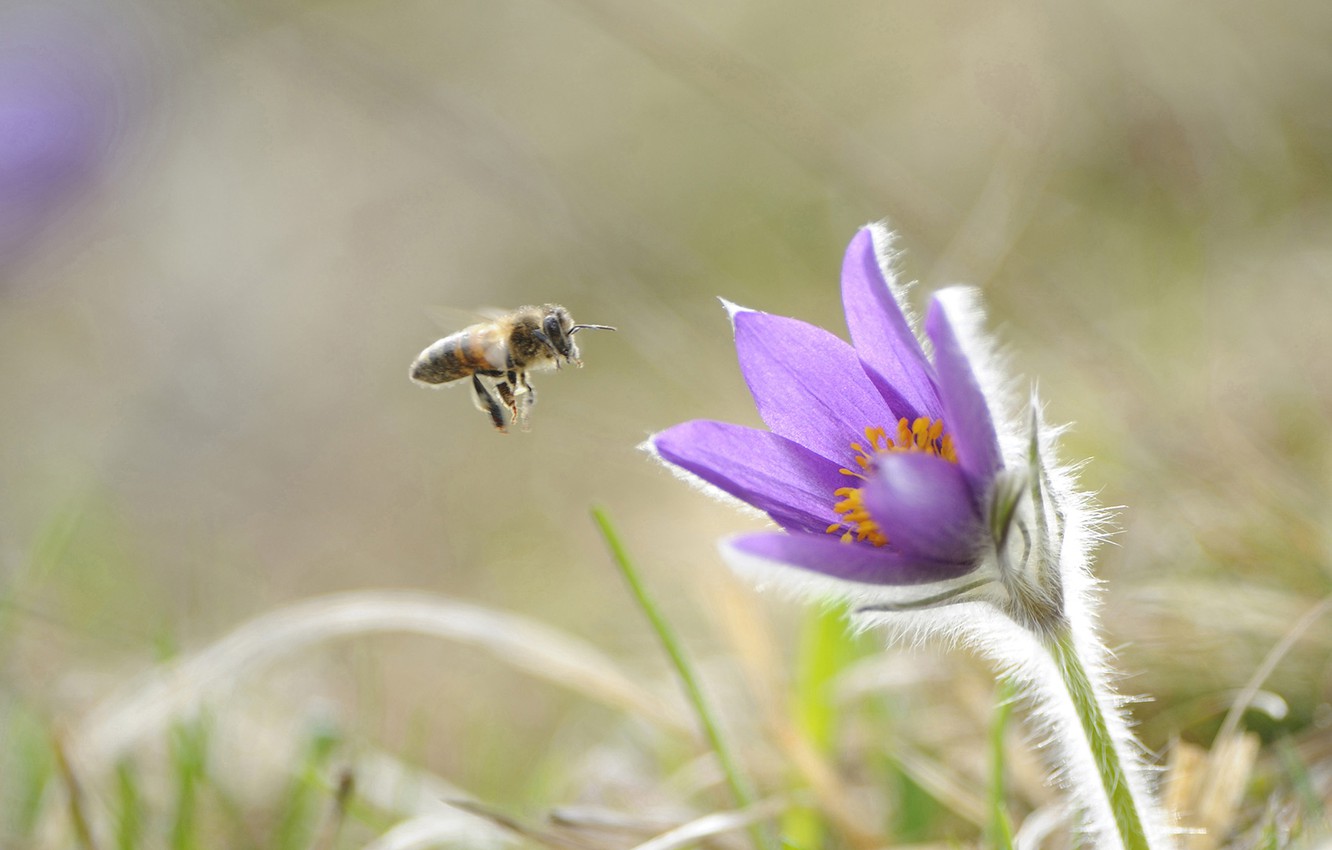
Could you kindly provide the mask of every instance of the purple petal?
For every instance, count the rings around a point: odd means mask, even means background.
[[[845,543],[833,536],[808,534],[756,533],[733,538],[725,544],[743,554],[798,567],[838,579],[877,585],[914,585],[955,578],[974,569],[971,564],[938,562],[909,557],[888,547],[875,547],[869,544]]]
[[[793,440],[841,466],[849,466],[856,454],[850,447],[853,442],[863,442],[866,427],[889,427],[897,419],[867,377],[852,346],[821,328],[793,319],[752,311],[734,313],[735,339],[740,366],[760,414],[772,432]]]
[[[944,309],[937,298],[931,301],[926,320],[926,331],[934,345],[934,356],[944,414],[945,430],[952,435],[959,464],[968,477],[974,489],[983,492],[1002,465],[996,432],[988,405]]]
[[[766,513],[785,528],[820,533],[839,518],[833,509],[836,489],[847,485],[836,464],[781,436],[752,428],[706,420],[696,420],[672,427],[652,438],[652,444],[662,458]]]
[[[849,245],[844,258],[842,273],[842,294],[847,323],[856,350],[870,379],[880,391],[887,402],[898,414],[912,420],[920,416],[938,418],[942,410],[932,377],[932,370],[885,277],[876,255],[871,230],[867,227],[860,230]]]
[[[890,546],[905,556],[945,562],[974,562],[982,531],[973,491],[963,471],[956,465],[939,457],[919,452],[899,452],[878,456],[874,473],[862,488],[861,496],[871,515],[888,538]]]

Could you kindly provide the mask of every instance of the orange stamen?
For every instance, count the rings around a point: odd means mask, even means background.
[[[940,419],[931,420],[923,417],[910,421],[904,417],[897,422],[895,438],[889,438],[887,430],[881,427],[866,427],[864,433],[868,446],[859,442],[851,442],[850,447],[856,453],[855,462],[860,471],[844,468],[840,469],[840,474],[864,480],[875,464],[877,456],[894,452],[915,451],[934,455],[953,463],[958,463],[951,435],[944,434],[944,422]],[[863,505],[860,487],[843,487],[835,490],[833,494],[837,499],[833,507],[840,520],[827,526],[826,533],[839,534],[843,542],[867,542],[880,547],[888,544],[888,539]]]

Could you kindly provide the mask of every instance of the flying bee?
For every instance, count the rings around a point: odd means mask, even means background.
[[[573,337],[579,331],[589,329],[616,330],[608,325],[575,324],[568,310],[560,305],[546,304],[539,306],[524,306],[486,322],[475,324],[440,339],[422,351],[410,368],[410,379],[424,385],[440,385],[470,377],[476,407],[488,414],[496,430],[506,432],[508,422],[517,422],[522,430],[529,430],[530,409],[536,400],[527,372],[562,368],[563,364],[582,365]]]

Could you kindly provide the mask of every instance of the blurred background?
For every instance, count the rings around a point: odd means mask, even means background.
[[[617,0],[362,3],[2,0],[0,21],[0,730],[31,745],[2,757],[9,835],[31,842],[59,760],[43,752],[156,665],[200,649],[250,618],[326,593],[382,588],[424,591],[536,619],[591,643],[666,694],[671,675],[587,516],[593,502],[606,505],[662,605],[723,691],[729,670],[761,670],[780,688],[796,662],[803,608],[737,584],[713,553],[716,537],[759,525],[680,484],[636,448],[651,432],[697,416],[757,425],[716,296],[844,331],[837,286],[842,250],[860,224],[885,217],[901,232],[902,272],[925,292],[958,281],[980,286],[1017,371],[1038,381],[1052,420],[1074,422],[1064,447],[1120,526],[1099,557],[1108,642],[1116,647],[1144,742],[1160,755],[1177,739],[1207,745],[1238,690],[1294,622],[1328,593],[1332,553],[1332,108],[1332,4],[1184,3],[634,3]],[[467,647],[416,636],[335,641],[233,684],[266,728],[336,727],[343,739],[396,754],[495,804],[529,814],[563,801],[656,799],[660,752],[607,738],[609,710]],[[422,391],[405,377],[415,354],[483,309],[549,301],[621,332],[579,337],[587,368],[540,375],[532,433],[497,435],[463,390]],[[991,671],[968,657],[928,648],[900,653],[893,734],[966,777],[993,704]],[[1316,780],[1332,760],[1332,622],[1316,621],[1263,683],[1268,711],[1248,717],[1272,753],[1302,760]],[[226,787],[225,754],[253,761],[254,739],[219,736],[210,777]],[[764,711],[758,690],[721,697],[737,727]],[[168,733],[135,744],[146,777]],[[1040,805],[1040,777],[1015,790],[1019,810]],[[933,833],[971,840],[964,818]],[[246,846],[220,825],[218,845]]]

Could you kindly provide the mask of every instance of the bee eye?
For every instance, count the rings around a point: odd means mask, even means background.
[[[569,356],[569,343],[568,338],[557,315],[552,314],[546,316],[543,322],[543,330],[545,334],[551,341],[559,353],[564,356]]]

